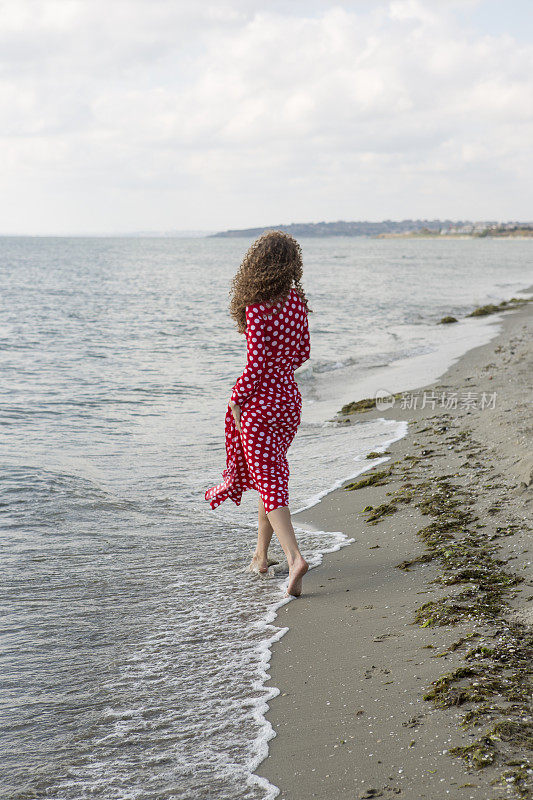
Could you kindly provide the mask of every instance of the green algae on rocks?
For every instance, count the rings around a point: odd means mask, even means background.
[[[347,404],[342,407],[340,413],[343,414],[349,414],[357,412],[360,413],[374,408],[376,403],[375,398],[366,398],[361,400],[352,402]]]
[[[487,305],[479,307],[466,316],[471,317],[475,317],[484,316],[500,312],[502,308],[493,304],[487,304]]]
[[[345,415],[356,413],[363,413],[376,407],[376,398],[366,398],[358,401],[353,401],[343,406],[339,413]],[[402,393],[400,392],[392,395],[395,399],[399,399],[402,397]]]
[[[440,324],[449,324],[458,322],[457,318],[453,316],[449,315],[442,317],[439,323]]]
[[[530,302],[533,298],[517,298],[513,297],[508,301],[501,301],[499,305],[492,304],[488,304],[477,308],[466,316],[471,317],[479,317],[501,312],[503,310],[509,310]]]

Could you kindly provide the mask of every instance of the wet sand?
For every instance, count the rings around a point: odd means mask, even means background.
[[[532,413],[533,338],[532,303],[504,314],[501,333],[489,343],[468,352],[436,382],[410,393],[418,398],[418,408],[374,409],[346,417],[353,426],[375,417],[408,421],[408,435],[388,448],[388,461],[379,463],[360,478],[383,472],[376,484],[332,492],[316,506],[296,516],[295,523],[347,534],[356,541],[327,556],[304,579],[304,595],[279,609],[277,623],[290,629],[273,648],[269,683],[281,690],[266,715],[277,735],[269,742],[269,753],[256,772],[278,787],[284,800],[382,798],[464,798],[468,800],[531,796],[526,764],[527,707],[530,685],[525,665],[531,658],[533,580],[529,547],[533,502]],[[421,406],[424,392],[458,393],[458,408]],[[463,753],[450,754],[452,747],[467,747]],[[481,408],[483,391],[487,407]]]

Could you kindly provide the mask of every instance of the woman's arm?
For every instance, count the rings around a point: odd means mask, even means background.
[[[310,356],[310,339],[307,314],[305,313],[302,334],[298,345],[298,349],[293,359],[293,369],[295,370],[303,364]]]
[[[256,305],[246,306],[246,316],[247,362],[241,377],[237,380],[230,399],[231,402],[240,406],[253,395],[262,376],[265,364],[265,343],[264,338],[265,320]]]

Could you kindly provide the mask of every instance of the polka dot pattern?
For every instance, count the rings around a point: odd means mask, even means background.
[[[205,498],[213,509],[229,498],[239,506],[244,491],[255,488],[260,494],[267,512],[287,505],[289,501],[288,488],[289,468],[286,454],[300,423],[302,400],[293,372],[310,357],[310,341],[306,309],[297,291],[293,288],[286,299],[274,305],[258,303],[246,307],[247,362],[243,372],[233,389],[230,399],[241,406],[241,433],[237,431],[229,404],[225,416],[226,466],[222,476],[222,482],[206,491]]]

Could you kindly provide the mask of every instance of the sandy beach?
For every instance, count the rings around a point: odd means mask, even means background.
[[[280,688],[266,715],[276,733],[257,772],[279,788],[283,800],[382,798],[460,798],[480,800],[531,796],[531,772],[526,758],[531,745],[530,682],[533,581],[528,537],[531,529],[533,461],[531,447],[532,303],[504,314],[500,334],[489,343],[469,351],[434,383],[411,392],[391,408],[345,414],[346,424],[355,425],[376,417],[408,421],[407,435],[370,463],[375,465],[358,479],[326,496],[318,505],[296,516],[295,522],[330,531],[342,531],[355,541],[329,556],[306,576],[303,596],[278,610],[277,623],[290,629],[273,648],[270,685]]]

